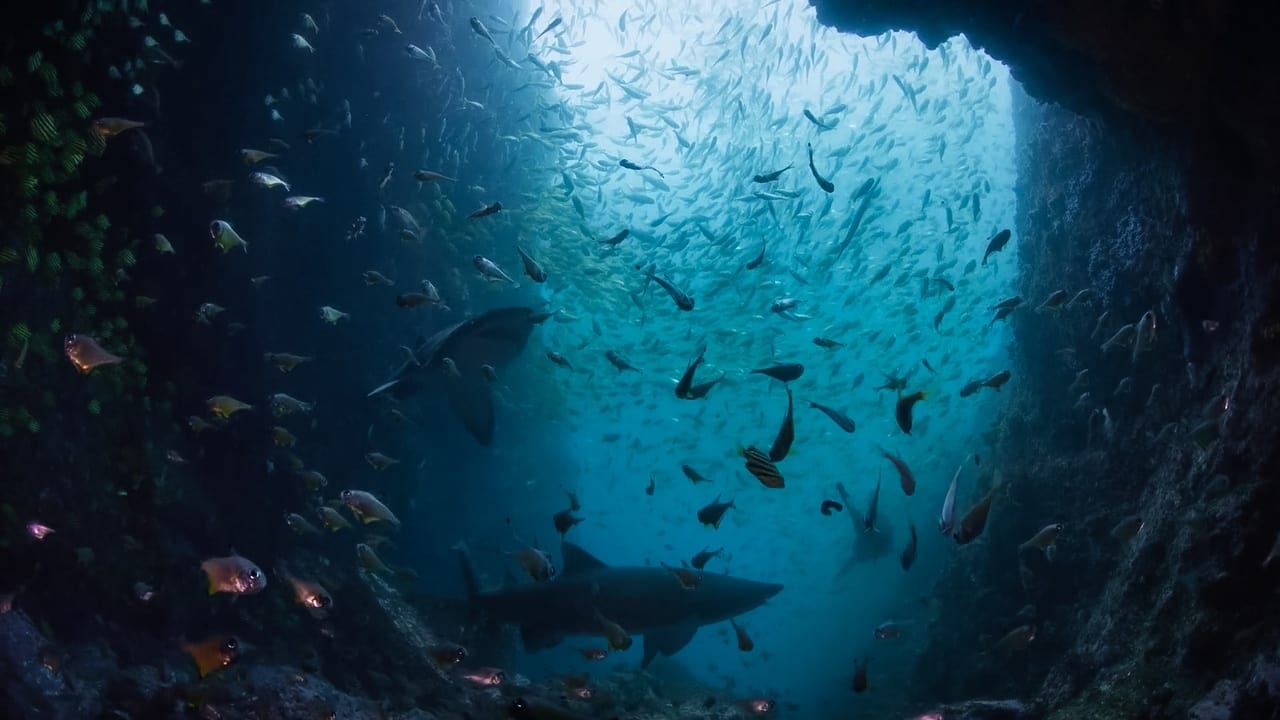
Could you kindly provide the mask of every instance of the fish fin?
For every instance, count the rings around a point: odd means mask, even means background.
[[[838,581],[844,577],[857,563],[856,556],[851,554],[850,556],[836,573],[833,577],[833,581]]]
[[[461,420],[468,431],[482,446],[488,446],[492,441],[495,422],[494,406],[492,396],[487,386],[475,380],[462,380],[447,384],[447,393],[450,407]]]
[[[847,491],[842,482],[836,482],[836,489],[842,500],[842,504],[847,507],[851,507]]]
[[[572,543],[562,542],[562,558],[563,564],[562,577],[578,574],[584,574],[606,568],[609,566],[579,546]]]
[[[396,379],[383,384],[369,392],[366,397],[370,398],[382,394],[391,390],[401,383],[400,379]]]
[[[459,542],[451,548],[458,553],[464,588],[469,604],[480,594],[479,579],[471,558],[468,546],[464,542]]]
[[[659,653],[669,656],[673,655],[687,645],[692,639],[698,628],[696,624],[672,626],[644,633],[644,644],[641,668],[645,668]]]

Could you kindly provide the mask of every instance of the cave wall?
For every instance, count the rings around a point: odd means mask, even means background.
[[[1139,117],[1144,125],[1154,123],[1192,147],[1204,147],[1208,154],[1227,152],[1238,156],[1238,162],[1273,170],[1280,159],[1280,147],[1274,129],[1280,121],[1280,76],[1271,43],[1280,29],[1280,3],[1245,0],[1061,0],[1030,3],[1022,0],[981,0],[957,3],[947,0],[810,0],[821,23],[852,34],[873,35],[896,29],[913,31],[931,48],[959,33],[1006,64],[1033,97],[1059,104],[1081,114],[1120,122]]]
[[[1048,717],[1184,717],[1219,680],[1229,683],[1227,717],[1245,718],[1274,700],[1251,679],[1274,661],[1278,626],[1265,609],[1274,599],[1276,569],[1262,566],[1280,525],[1268,508],[1277,507],[1275,424],[1276,261],[1269,243],[1278,219],[1273,203],[1237,203],[1233,214],[1193,212],[1193,198],[1207,179],[1187,180],[1192,161],[1156,136],[1121,130],[1021,95],[1017,98],[1019,293],[1034,306],[1054,291],[1092,289],[1096,298],[1059,314],[1024,312],[1013,317],[1016,388],[995,429],[993,463],[1005,476],[989,528],[989,550],[959,555],[949,579],[953,593],[980,586],[967,626],[950,619],[939,626],[958,628],[951,645],[988,649],[985,659],[935,689],[945,699],[993,691],[1036,700]],[[1108,337],[1150,309],[1157,316],[1157,343],[1136,356],[1130,348],[1101,349]],[[1020,623],[1034,625],[1038,635],[1022,656],[991,653],[991,641]],[[1053,561],[1018,546],[1054,521],[1066,525]],[[1130,542],[1113,535],[1115,526],[1136,514],[1144,526]]]
[[[912,686],[922,707],[977,697],[1017,697],[1033,703],[1035,714],[1051,718],[1275,718],[1279,625],[1269,612],[1280,578],[1280,561],[1263,565],[1280,530],[1275,362],[1280,345],[1280,296],[1277,292],[1277,206],[1272,139],[1279,74],[1263,40],[1276,25],[1274,4],[1169,2],[1083,3],[820,2],[818,19],[843,31],[867,35],[894,29],[914,30],[931,46],[959,32],[1010,66],[1027,91],[1017,96],[1019,286],[1013,289],[1033,308],[1055,290],[1093,290],[1092,300],[1055,314],[1022,310],[1012,316],[1014,378],[992,439],[990,462],[1002,476],[984,541],[959,551],[937,586],[940,602]],[[1157,343],[1135,356],[1130,346],[1103,350],[1105,340],[1150,309],[1157,317]],[[1018,547],[1047,524],[1065,524],[1054,559]],[[1037,636],[1025,649],[1004,653],[994,648],[1001,635],[1020,625],[1033,625]],[[1116,524],[1136,514],[1144,525],[1130,541],[1114,536]],[[956,503],[965,509],[986,491],[981,486]]]

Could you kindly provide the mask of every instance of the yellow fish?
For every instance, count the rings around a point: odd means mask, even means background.
[[[278,155],[250,148],[244,148],[239,151],[242,159],[246,165],[255,165],[269,159],[278,159]]]
[[[321,489],[327,486],[327,478],[319,472],[314,470],[306,470],[295,473],[302,479],[307,490],[311,492],[317,492]]]
[[[216,636],[198,643],[184,643],[181,648],[194,659],[201,679],[217,670],[227,667],[234,663],[238,657],[238,642],[236,638],[231,636]]]
[[[342,529],[351,527],[350,523],[336,510],[327,506],[322,506],[317,509],[317,514],[322,523],[325,528],[332,532],[336,532]]]
[[[341,500],[351,511],[356,518],[365,524],[381,521],[386,521],[397,527],[401,523],[390,509],[370,493],[358,490],[344,490],[340,495]]]
[[[217,395],[207,399],[207,405],[210,412],[214,415],[223,419],[227,419],[235,413],[245,410],[251,410],[253,406],[238,400],[232,397],[223,395]]]
[[[311,614],[318,619],[324,619],[328,614],[334,603],[332,596],[318,583],[300,579],[290,574],[282,565],[278,571],[292,587],[297,601],[309,610]]]
[[[264,358],[267,362],[273,365],[283,373],[289,373],[300,364],[312,361],[314,358],[310,356],[303,356],[290,353],[265,353]]]
[[[378,452],[372,452],[365,455],[366,461],[376,470],[384,470],[391,466],[399,463],[399,460]]]
[[[93,131],[101,138],[106,139],[113,137],[131,129],[146,127],[144,123],[123,118],[115,117],[107,117],[95,120],[92,124]]]
[[[273,444],[278,447],[291,448],[296,442],[296,438],[287,428],[276,426],[272,428],[271,433]]]
[[[264,589],[267,583],[266,577],[259,567],[249,560],[234,553],[228,557],[210,558],[201,563],[201,567],[208,579],[208,594],[212,595],[222,592],[238,595],[255,594]]]
[[[224,254],[237,247],[243,249],[247,253],[247,243],[233,228],[229,223],[223,220],[213,220],[209,227],[211,236],[215,242],[215,246],[221,249]]]

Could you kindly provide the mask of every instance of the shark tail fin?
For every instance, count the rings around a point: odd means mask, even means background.
[[[479,593],[479,582],[477,573],[471,559],[469,549],[465,544],[460,542],[452,548],[459,554],[463,583],[469,605],[474,606],[474,601]]]

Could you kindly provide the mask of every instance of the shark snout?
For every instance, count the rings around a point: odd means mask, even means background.
[[[758,592],[760,604],[764,602],[781,592],[784,586],[777,583],[756,583],[759,587]]]
[[[734,578],[729,594],[731,598],[729,603],[731,616],[745,613],[758,607],[774,596],[781,592],[784,586],[782,584],[774,583],[759,582]]]

